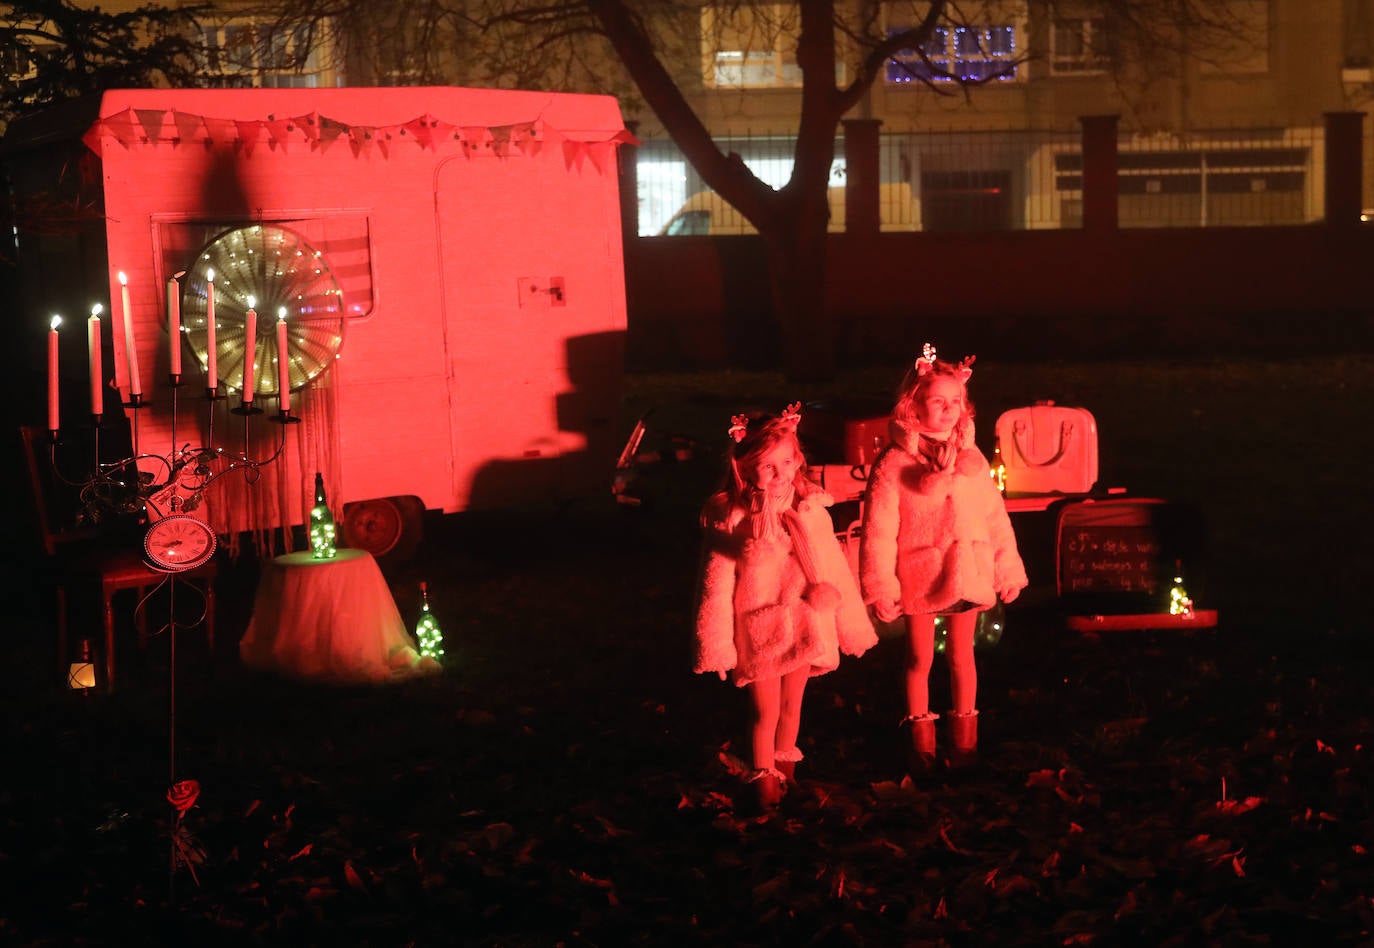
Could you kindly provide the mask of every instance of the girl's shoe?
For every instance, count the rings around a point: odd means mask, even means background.
[[[805,758],[799,748],[793,747],[775,751],[775,766],[785,779],[786,784],[795,784],[795,772],[797,763]]]
[[[950,767],[956,769],[972,766],[977,761],[978,727],[978,710],[967,712],[950,712],[948,716],[951,744],[949,759]]]
[[[777,808],[784,794],[785,778],[781,772],[773,768],[754,770],[749,779],[754,789],[756,803],[761,810],[767,811]]]
[[[940,716],[926,711],[922,714],[909,716],[902,722],[911,726],[911,752],[910,769],[913,777],[924,776],[934,772],[936,768],[936,721]]]

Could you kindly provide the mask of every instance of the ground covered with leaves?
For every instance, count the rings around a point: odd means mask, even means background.
[[[755,813],[741,779],[746,701],[730,684],[690,674],[690,597],[697,556],[694,512],[716,472],[711,442],[732,410],[787,403],[787,385],[765,375],[636,379],[626,413],[654,410],[646,446],[696,443],[691,458],[644,468],[638,509],[602,502],[433,521],[415,558],[386,567],[401,613],[413,622],[426,579],[449,650],[443,675],[380,688],[323,687],[248,674],[234,661],[257,573],[250,554],[228,566],[221,582],[221,637],[213,656],[188,632],[171,676],[163,637],[131,660],[129,688],[76,700],[44,678],[43,597],[34,589],[7,639],[6,773],[0,793],[0,942],[17,944],[576,945],[654,944],[1015,945],[1367,944],[1374,940],[1374,830],[1368,684],[1374,661],[1360,588],[1369,574],[1370,503],[1337,418],[1371,403],[1368,358],[1304,372],[1276,364],[1020,368],[981,392],[984,429],[999,410],[1039,396],[1091,407],[1102,431],[1104,475],[1143,493],[1186,497],[1208,512],[1211,565],[1206,604],[1222,613],[1217,629],[1086,634],[1068,631],[1034,566],[1032,595],[1009,611],[1003,640],[979,653],[982,754],[975,765],[912,780],[906,771],[897,635],[809,687],[797,784],[775,814]],[[1278,428],[1306,466],[1272,462],[1273,409],[1257,428],[1256,408],[1279,397]],[[165,797],[170,783],[193,778],[201,790],[181,820]],[[855,376],[841,394],[885,392],[892,373]],[[933,702],[947,699],[945,667],[936,660]]]

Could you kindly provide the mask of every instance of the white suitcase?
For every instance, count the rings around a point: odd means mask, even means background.
[[[1005,487],[1007,495],[1060,493],[1067,494],[1082,494],[1091,492],[1098,479],[1098,446],[1096,424],[1093,415],[1085,408],[1060,406],[1051,401],[1038,401],[1033,405],[1009,410],[1000,415],[996,424],[997,441],[1005,471]]]

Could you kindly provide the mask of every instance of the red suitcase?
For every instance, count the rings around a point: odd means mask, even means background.
[[[1034,405],[1009,410],[1000,415],[996,424],[996,436],[1005,470],[1005,487],[1007,495],[1060,493],[1067,494],[1082,494],[1091,492],[1098,479],[1098,448],[1096,424],[1092,414],[1083,408],[1056,405],[1053,401],[1038,401]]]
[[[799,434],[809,460],[816,464],[843,464],[853,467],[870,465],[889,440],[890,413],[885,404],[868,399],[826,403],[809,403],[803,407]]]

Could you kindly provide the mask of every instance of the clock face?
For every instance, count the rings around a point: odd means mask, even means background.
[[[144,537],[144,549],[148,562],[153,568],[165,571],[180,571],[195,568],[210,559],[216,548],[216,536],[209,525],[193,517],[179,514],[165,517],[150,525]]]

